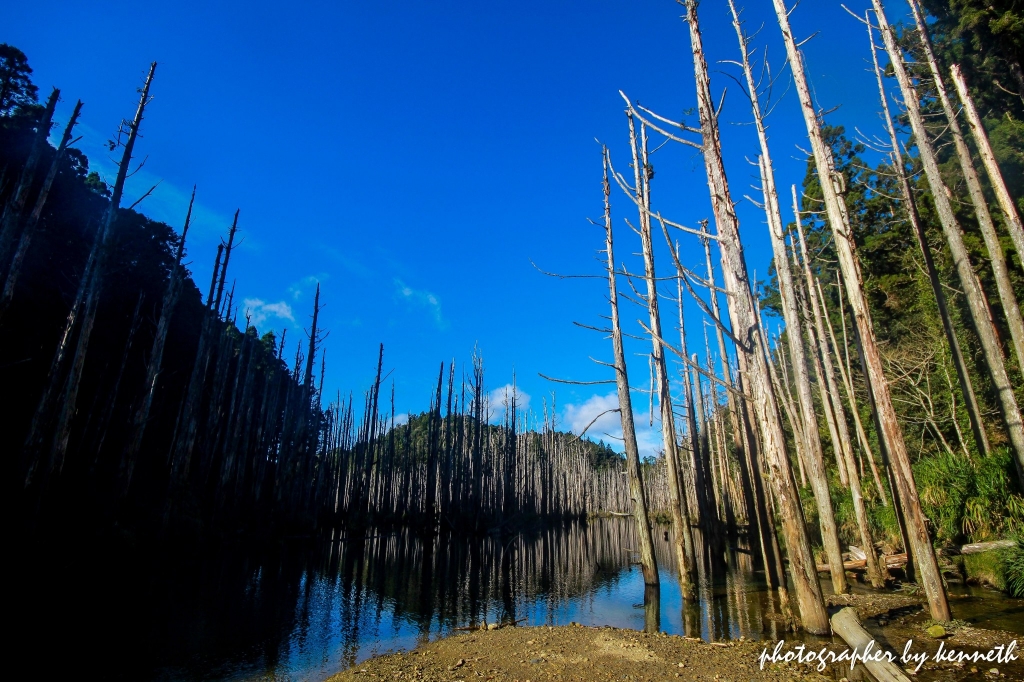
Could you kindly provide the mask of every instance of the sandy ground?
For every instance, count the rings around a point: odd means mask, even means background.
[[[367,682],[371,680],[459,681],[494,680],[513,682],[546,682],[550,680],[626,680],[633,682],[664,680],[849,680],[870,680],[862,664],[853,670],[836,663],[819,673],[817,667],[795,663],[766,663],[762,670],[759,659],[766,647],[773,648],[774,642],[741,640],[732,642],[713,643],[661,633],[651,634],[629,630],[572,625],[556,627],[508,627],[487,631],[473,631],[456,634],[405,652],[375,657],[333,677],[328,682]],[[863,623],[879,644],[901,653],[908,639],[913,639],[912,652],[927,652],[933,658],[940,642],[924,633],[925,619],[918,597],[899,594],[862,594],[829,598],[832,606],[855,606]],[[1024,661],[1018,660],[1009,664],[985,663],[935,663],[930,660],[911,678],[925,681],[1024,680]],[[954,626],[943,640],[945,649],[986,650],[1022,638],[1011,633]],[[828,648],[840,653],[846,646],[837,638]],[[821,640],[813,648],[822,648]]]

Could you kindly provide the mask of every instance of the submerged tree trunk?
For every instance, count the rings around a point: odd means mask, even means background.
[[[662,440],[668,469],[669,503],[675,534],[675,547],[679,570],[679,578],[683,598],[690,601],[696,598],[695,578],[696,574],[695,553],[689,521],[690,515],[685,491],[681,489],[679,459],[671,395],[662,339],[660,312],[657,289],[650,219],[650,200],[649,183],[651,172],[646,156],[646,132],[642,130],[642,156],[637,141],[632,113],[627,112],[632,150],[636,196],[639,208],[640,233],[645,267],[646,296],[652,339],[652,360],[655,370],[656,387],[661,419]]]
[[[617,393],[626,459],[626,470],[632,506],[632,514],[636,524],[642,573],[646,585],[656,587],[660,585],[657,563],[654,553],[647,507],[644,492],[630,391],[619,316],[617,286],[613,245],[613,228],[610,201],[610,186],[608,172],[607,150],[603,149],[604,176],[603,181],[604,205],[604,226],[606,238],[607,270],[609,281],[609,298],[611,309],[612,336]]]
[[[889,454],[903,506],[911,523],[910,539],[916,554],[921,556],[922,576],[933,619],[949,620],[950,612],[923,513],[921,509],[906,446],[893,404],[877,344],[867,302],[864,296],[859,263],[857,259],[851,226],[842,195],[843,179],[834,168],[830,151],[824,140],[817,114],[812,103],[801,55],[789,24],[788,13],[783,0],[772,0],[783,35],[818,173],[841,270],[844,278],[861,346],[880,427],[879,434]]]
[[[785,441],[776,395],[770,380],[763,351],[763,337],[756,306],[751,293],[745,259],[739,236],[739,224],[731,198],[723,164],[716,112],[713,106],[696,10],[696,0],[686,0],[686,20],[689,25],[703,143],[703,154],[721,251],[725,286],[732,296],[734,313],[738,326],[733,332],[740,342],[736,351],[747,355],[752,404],[769,468],[776,501],[779,507],[801,619],[808,632],[824,634],[830,630],[795,481],[785,447]]]

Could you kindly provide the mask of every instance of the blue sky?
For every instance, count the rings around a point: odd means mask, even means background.
[[[473,3],[468,2],[216,3],[75,3],[38,1],[0,7],[0,39],[26,51],[42,96],[53,84],[63,89],[56,119],[63,125],[77,97],[85,101],[79,133],[94,168],[110,179],[113,166],[102,145],[131,112],[148,62],[159,62],[138,154],[149,159],[125,192],[130,203],[158,180],[163,181],[141,210],[180,229],[192,184],[199,185],[187,259],[198,283],[208,282],[217,240],[239,207],[242,245],[230,261],[239,299],[247,302],[261,331],[287,327],[291,357],[300,326],[308,326],[316,281],[322,282],[329,390],[362,392],[372,380],[381,341],[401,412],[425,410],[440,361],[468,363],[475,346],[483,355],[493,389],[515,379],[535,411],[554,389],[562,424],[579,428],[608,403],[611,386],[554,386],[537,372],[579,380],[609,379],[608,371],[587,358],[610,359],[610,341],[572,325],[573,320],[596,325],[607,311],[606,284],[599,280],[554,280],[531,266],[567,273],[598,273],[602,233],[587,222],[601,213],[599,140],[608,143],[619,172],[628,173],[625,117],[618,91],[673,119],[695,105],[690,45],[681,6],[668,0],[644,1]],[[797,36],[820,33],[803,48],[815,96],[831,122],[882,135],[865,29],[832,0],[806,0],[791,17]],[[762,279],[772,256],[762,212],[741,197],[754,192],[757,143],[746,101],[733,79],[738,70],[718,61],[738,58],[736,41],[725,0],[704,0],[699,9],[715,98],[728,89],[721,120],[726,161],[750,268]],[[711,216],[703,165],[692,149],[671,145],[655,154],[654,202],[665,215],[690,226]],[[804,175],[805,129],[786,73],[775,90],[784,97],[769,122],[779,186],[787,189]],[[743,18],[776,71],[783,67],[784,50],[769,0],[748,0]],[[635,216],[624,195],[614,194],[618,259],[639,272],[638,241],[622,221]],[[648,344],[633,342],[632,383],[646,385]],[[695,304],[686,308],[691,345],[703,348],[703,323]],[[626,329],[637,334],[645,311],[625,306]],[[704,262],[698,241],[683,243],[688,264]],[[611,414],[591,433],[618,432]],[[900,20],[907,7],[891,2],[890,19]],[[650,453],[658,436],[648,427],[642,435]],[[867,1],[850,0],[846,5],[862,13]],[[670,260],[663,254],[659,274],[669,275]]]

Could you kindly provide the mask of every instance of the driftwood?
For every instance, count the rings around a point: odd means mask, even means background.
[[[946,556],[951,556],[975,554],[1011,547],[1015,544],[1015,540],[998,540],[987,542],[966,544],[958,547],[944,549],[940,553]],[[849,546],[851,559],[844,562],[844,570],[851,571],[859,571],[866,570],[866,556],[860,548]],[[907,553],[902,553],[883,556],[886,567],[890,568],[903,567],[907,562]],[[817,570],[822,573],[829,572],[829,564],[817,564]]]
[[[966,544],[958,548],[943,551],[944,554],[961,555],[982,553],[1014,546],[1015,540],[999,540],[987,542]]]
[[[880,652],[871,635],[861,626],[854,607],[846,607],[830,618],[833,632],[838,635],[852,648],[859,654],[868,653],[862,662],[877,682],[911,682],[908,676],[892,661],[883,656],[871,656],[874,651],[868,652],[869,647]],[[879,657],[883,660],[874,660]]]

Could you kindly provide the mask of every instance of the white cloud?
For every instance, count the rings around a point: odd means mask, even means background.
[[[619,408],[617,393],[613,391],[605,395],[594,395],[581,403],[571,403],[564,406],[562,420],[573,433],[580,434],[592,421],[597,420],[587,429],[586,437],[596,440],[605,439],[617,451],[622,451],[623,445],[620,413],[611,411]],[[640,458],[655,457],[661,450],[661,437],[659,423],[656,418],[653,428],[649,423],[646,410],[634,400],[634,424]]]
[[[507,407],[514,395],[517,412],[525,412],[528,408],[532,397],[510,383],[491,391],[489,395],[489,402],[491,410],[492,421],[500,421],[504,418]]]
[[[401,426],[408,423],[409,417],[408,413],[399,413],[394,415],[394,426]]]
[[[396,289],[396,297],[414,304],[425,307],[430,311],[437,326],[442,329],[447,328],[447,323],[442,316],[441,305],[437,296],[431,292],[424,290],[418,290],[408,286],[401,280],[395,277],[394,282]]]
[[[248,298],[243,301],[244,307],[251,317],[251,324],[255,326],[259,326],[269,318],[275,318],[288,320],[294,323],[295,321],[292,310],[289,304],[283,300],[275,303],[268,303],[258,298]]]

